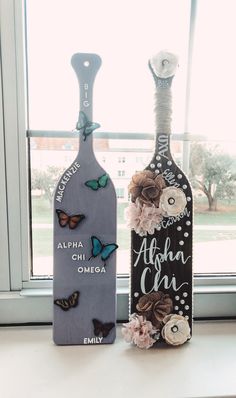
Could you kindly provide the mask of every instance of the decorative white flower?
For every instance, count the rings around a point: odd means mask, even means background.
[[[154,56],[150,59],[150,63],[153,70],[157,77],[164,78],[168,78],[174,75],[176,69],[178,65],[178,57],[174,54],[167,51],[160,51],[159,53]]]
[[[163,190],[160,198],[160,202],[159,205],[163,212],[163,215],[168,217],[169,216],[177,216],[184,211],[185,208],[187,203],[186,197],[184,193],[180,188],[172,187],[168,187],[164,189]]]
[[[146,236],[148,232],[148,234],[154,234],[155,230],[159,225],[163,218],[162,213],[160,208],[157,208],[153,205],[150,206],[146,205],[141,205],[137,199],[135,203],[130,203],[128,207],[125,210],[125,217],[127,224],[127,226],[134,230],[138,234],[141,236]]]
[[[171,345],[176,346],[184,344],[191,337],[190,333],[190,329],[188,321],[182,316],[175,314],[170,314],[165,317],[163,321],[164,325],[161,331],[162,336],[167,343]]]

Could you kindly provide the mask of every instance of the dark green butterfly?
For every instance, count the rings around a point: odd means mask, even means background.
[[[101,176],[96,180],[89,180],[85,182],[85,185],[95,191],[96,191],[100,188],[105,188],[107,185],[109,177],[108,174],[105,174]]]
[[[79,117],[78,121],[76,125],[76,130],[80,131],[82,134],[84,138],[84,141],[86,141],[87,136],[88,136],[96,129],[100,127],[100,124],[91,122],[88,119],[86,115],[83,111],[80,111],[79,113]]]

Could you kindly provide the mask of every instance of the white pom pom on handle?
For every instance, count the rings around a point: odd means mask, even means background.
[[[153,71],[157,77],[162,78],[168,78],[174,75],[176,70],[178,66],[178,57],[174,54],[167,51],[160,51],[159,53],[153,56],[150,60],[150,64]]]

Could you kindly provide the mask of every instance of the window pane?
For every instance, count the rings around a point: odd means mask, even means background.
[[[91,0],[82,1],[76,0],[43,0],[39,1],[27,0],[27,31],[29,110],[30,129],[43,130],[72,130],[77,122],[79,101],[77,80],[70,64],[71,55],[78,52],[95,52],[101,56],[103,63],[96,79],[94,103],[94,119],[100,123],[103,131],[123,131],[146,132],[153,131],[154,125],[153,102],[154,84],[147,64],[150,57],[162,49],[168,48],[179,55],[181,65],[173,85],[174,99],[173,131],[182,131],[184,124],[184,108],[186,63],[188,39],[190,0],[184,0],[180,2],[151,0],[147,4],[143,2],[121,0],[111,1],[101,0],[97,1]]]
[[[190,132],[197,134],[203,134],[214,140],[231,140],[235,139],[236,120],[235,116],[236,62],[236,55],[233,49],[236,35],[235,12],[235,0],[199,0],[197,9],[196,32],[194,43],[194,47],[192,67],[191,101],[190,114]],[[234,152],[236,152],[235,144],[234,146]]]
[[[207,142],[196,142],[191,144],[190,165],[190,177],[192,184],[194,195],[195,219],[195,229],[194,233],[195,247],[194,257],[196,273],[236,273],[236,269],[234,249],[236,241],[236,156],[227,151],[226,146],[217,142],[209,141]],[[235,142],[228,142],[228,145],[235,146]]]
[[[101,56],[103,63],[96,79],[94,101],[94,119],[102,125],[102,131],[117,132],[154,132],[154,83],[148,67],[148,59],[160,50],[167,48],[179,55],[181,64],[173,85],[173,132],[184,132],[185,89],[190,5],[190,0],[184,0],[180,2],[151,0],[148,7],[142,2],[121,0],[109,2],[102,0],[97,2],[90,0],[84,1],[72,0],[68,1],[44,0],[38,1],[26,0],[27,24],[27,50],[29,106],[29,129],[34,130],[62,130],[71,131],[75,126],[78,116],[79,94],[78,84],[70,63],[71,56],[77,52],[95,52]],[[30,139],[32,191],[32,227],[33,275],[50,275],[52,271],[52,220],[51,203],[53,187],[58,175],[75,159],[77,148],[77,139],[35,138]],[[98,140],[96,148],[97,158],[114,180],[118,198],[118,243],[120,247],[118,254],[118,273],[129,273],[129,246],[130,232],[125,226],[123,211],[128,199],[127,187],[133,173],[144,168],[150,160],[153,142],[109,140],[106,150],[103,150],[102,140]]]
[[[236,186],[235,182],[236,176],[236,133],[235,102],[236,76],[234,72],[236,67],[236,60],[235,51],[232,51],[233,39],[236,35],[235,12],[235,0],[198,0],[196,27],[192,65],[192,73],[191,96],[189,122],[189,129],[191,133],[205,136],[209,141],[192,145],[192,153],[193,183],[195,195],[195,272],[236,272],[234,249],[236,242]]]
[[[32,199],[32,236],[33,258],[33,276],[52,275],[52,200],[53,190],[57,180],[63,169],[69,166],[75,157],[77,151],[78,139],[70,139],[70,146],[66,144],[68,139],[62,138],[31,138],[31,177]],[[99,139],[94,141],[96,156],[101,165],[105,166],[115,185],[118,200],[117,213],[118,235],[117,270],[119,274],[127,274],[129,270],[130,246],[130,230],[126,227],[126,223],[124,219],[124,209],[128,204],[128,185],[133,174],[137,171],[143,170],[151,160],[153,151],[153,141],[136,139],[130,140]],[[176,162],[181,165],[182,151],[182,146],[181,142],[172,141],[172,149]],[[122,173],[119,173],[120,169],[120,159],[126,159],[122,166]]]

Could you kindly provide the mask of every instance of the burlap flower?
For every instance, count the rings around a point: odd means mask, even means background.
[[[151,293],[145,295],[140,298],[136,306],[138,313],[146,317],[147,320],[151,321],[154,327],[160,330],[162,322],[166,315],[170,314],[173,308],[173,303],[169,295],[159,291]]]
[[[137,173],[133,176],[128,188],[129,192],[131,195],[132,202],[135,202],[137,198],[142,206],[144,204],[150,205],[153,204],[157,207],[159,206],[159,201],[162,191],[166,186],[164,179],[161,175],[156,175],[156,173],[149,170],[145,170]]]
[[[175,314],[171,314],[167,316],[163,319],[163,321],[164,325],[161,331],[161,334],[164,339],[168,344],[173,345],[175,346],[184,344],[191,337],[190,334],[190,329],[188,321],[182,316]]]
[[[184,193],[180,188],[172,187],[168,187],[164,189],[163,190],[160,199],[160,208],[162,209],[164,217],[165,216],[172,216],[176,217],[177,216],[184,211],[185,208],[187,203],[186,197]]]

